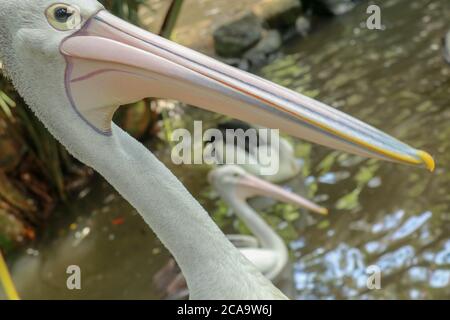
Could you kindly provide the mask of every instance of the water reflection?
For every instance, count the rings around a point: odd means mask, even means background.
[[[299,258],[295,266],[298,298],[450,298],[449,263],[438,263],[437,256],[448,258],[450,179],[449,120],[450,68],[442,60],[440,42],[446,31],[450,7],[449,1],[413,1],[391,0],[382,4],[382,17],[385,30],[379,33],[364,29],[364,6],[334,22],[305,41],[292,43],[285,51],[285,57],[264,68],[261,74],[277,82],[308,94],[356,116],[418,147],[432,151],[437,159],[438,171],[432,175],[420,170],[371,161],[334,153],[317,146],[312,146],[309,174],[317,177],[316,194],[326,194],[324,206],[334,207],[327,230],[336,231],[331,233],[309,228],[303,231],[301,245],[293,247]],[[382,290],[369,291],[366,287],[366,268],[374,263],[382,269]]]

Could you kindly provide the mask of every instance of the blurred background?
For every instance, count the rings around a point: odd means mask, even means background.
[[[337,152],[288,137],[301,166],[300,174],[281,184],[330,209],[328,217],[319,217],[287,204],[276,203],[261,210],[262,216],[285,241],[290,253],[293,299],[450,299],[450,2],[446,0],[392,0],[380,1],[334,0],[103,0],[104,5],[115,14],[150,31],[319,100],[361,119],[414,146],[429,151],[435,158],[438,168],[432,174],[422,169],[369,160]],[[47,299],[161,299],[167,295],[157,284],[159,272],[170,260],[170,255],[137,213],[105,180],[70,156],[50,135],[29,110],[8,81],[0,75],[0,248],[6,256],[22,298]],[[248,228],[234,216],[208,183],[206,176],[211,168],[205,165],[175,166],[171,160],[170,133],[177,128],[192,128],[194,120],[202,120],[205,126],[212,127],[225,120],[223,116],[171,101],[148,99],[122,109],[113,120],[147,146],[167,165],[201,203],[226,233],[250,234]],[[66,267],[72,264],[81,266],[83,289],[70,291],[66,286]],[[370,4],[380,5],[382,30],[369,30],[366,25],[367,9]],[[376,265],[382,269],[381,290],[368,290],[366,267]]]

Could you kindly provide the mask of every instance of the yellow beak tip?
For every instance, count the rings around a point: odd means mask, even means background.
[[[327,208],[321,208],[319,213],[323,215],[328,215],[329,211]]]
[[[417,154],[422,160],[430,172],[433,172],[435,168],[435,162],[432,156],[428,153],[424,151],[420,150],[417,153]]]

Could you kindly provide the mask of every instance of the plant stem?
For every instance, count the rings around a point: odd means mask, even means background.
[[[159,34],[163,37],[169,39],[171,38],[172,34],[178,18],[183,2],[183,0],[172,0],[171,4],[168,10],[165,18],[160,30]]]

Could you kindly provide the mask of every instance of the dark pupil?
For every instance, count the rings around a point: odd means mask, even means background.
[[[67,22],[68,18],[73,14],[67,11],[67,8],[59,7],[61,8],[57,8],[54,13],[55,17],[56,20],[60,22]]]

